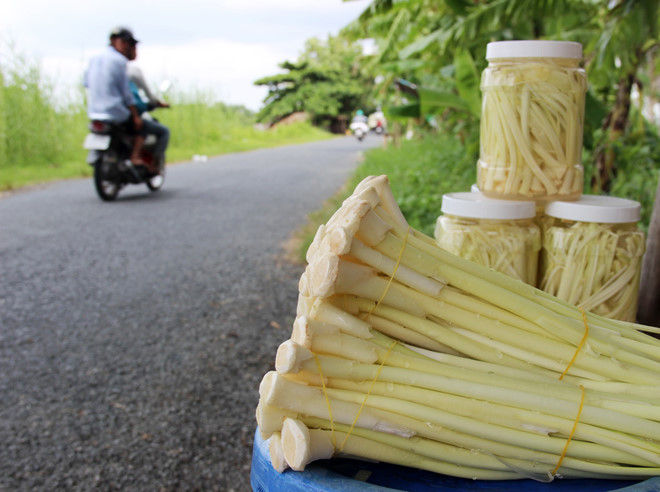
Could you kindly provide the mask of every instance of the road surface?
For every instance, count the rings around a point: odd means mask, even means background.
[[[141,185],[124,189],[115,203],[103,203],[96,197],[91,179],[66,181],[0,198],[0,443],[0,490],[250,490],[249,475],[258,384],[263,374],[273,367],[276,346],[288,338],[295,313],[298,279],[304,266],[284,261],[281,247],[312,211],[340,188],[357,164],[362,150],[379,143],[375,136],[361,143],[348,136],[317,143],[228,155],[201,162],[170,166],[163,190],[153,194]]]

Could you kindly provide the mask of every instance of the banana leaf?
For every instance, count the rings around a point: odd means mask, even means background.
[[[386,117],[389,119],[414,118],[419,118],[421,114],[420,111],[420,104],[417,102],[403,105],[387,107],[385,110]]]
[[[459,95],[469,109],[473,116],[479,117],[481,110],[480,77],[478,73],[473,59],[469,51],[465,49],[460,49],[455,52],[454,63],[456,71],[456,85]]]
[[[449,91],[426,87],[418,87],[420,110],[422,115],[434,114],[445,109],[453,109],[467,111],[471,111],[469,104],[459,96],[454,93]]]

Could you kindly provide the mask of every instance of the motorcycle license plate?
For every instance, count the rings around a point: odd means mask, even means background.
[[[91,133],[86,136],[83,146],[85,149],[94,150],[105,150],[109,147],[110,139],[110,135],[102,135]]]

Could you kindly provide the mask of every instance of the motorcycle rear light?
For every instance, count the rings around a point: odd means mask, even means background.
[[[92,121],[90,124],[90,129],[92,132],[99,133],[108,133],[110,129],[110,125],[105,122],[101,121]]]

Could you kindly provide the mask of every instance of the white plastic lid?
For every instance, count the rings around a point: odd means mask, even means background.
[[[527,201],[501,200],[489,198],[478,192],[458,192],[443,195],[441,209],[443,213],[462,217],[488,219],[510,220],[521,219],[526,219],[535,217],[535,202]]]
[[[563,58],[582,59],[582,45],[576,42],[560,41],[548,41],[530,40],[528,41],[502,41],[487,43],[486,60],[501,58]]]
[[[555,201],[548,203],[544,213],[549,216],[561,219],[584,222],[607,223],[637,223],[641,218],[641,207],[640,203],[632,200],[608,196],[590,195],[584,195],[579,199],[572,202]]]

